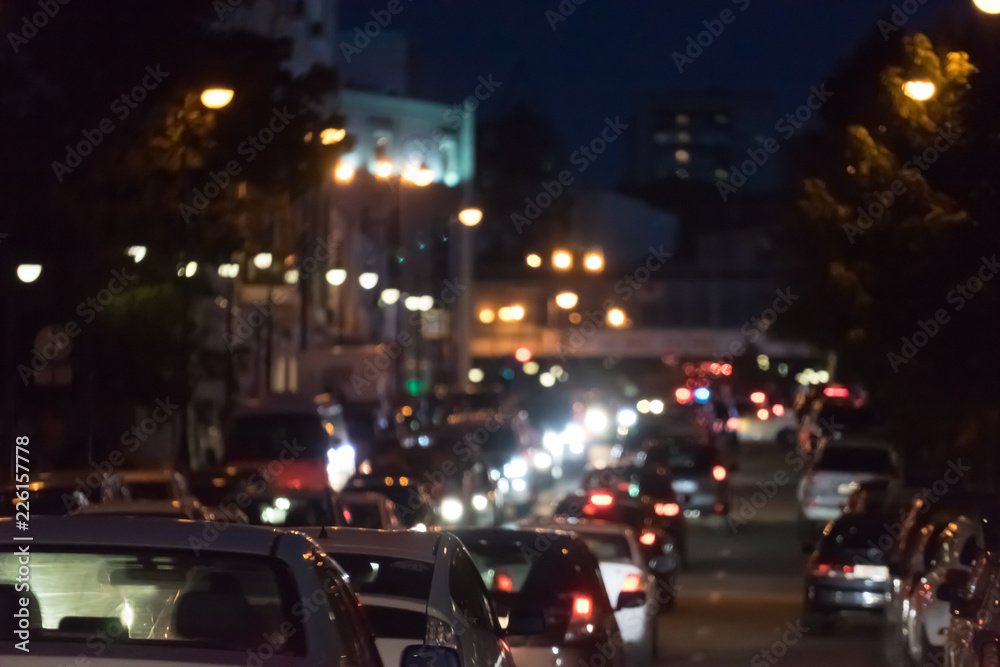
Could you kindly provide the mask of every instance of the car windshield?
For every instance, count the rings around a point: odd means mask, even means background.
[[[171,486],[165,482],[127,482],[128,491],[132,499],[137,500],[168,500],[172,498]]]
[[[573,530],[584,542],[600,563],[601,562],[632,563],[632,556],[628,541],[624,535],[616,534],[590,533]]]
[[[350,587],[360,595],[377,595],[407,598],[426,601],[430,596],[433,573],[433,564],[421,561],[388,556],[352,553],[330,553],[331,557],[348,573]]]
[[[88,643],[101,633],[117,637],[116,642],[226,649],[242,652],[259,647],[264,637],[274,637],[273,647],[278,654],[301,654],[301,644],[294,633],[282,632],[282,628],[300,629],[300,619],[291,613],[290,573],[270,558],[208,552],[156,550],[107,553],[82,549],[44,549],[32,546],[30,591],[20,593],[36,611],[32,621],[39,625],[31,634],[32,641]],[[0,589],[15,586],[19,575],[18,554],[0,551]]]
[[[837,472],[853,472],[879,474],[893,474],[895,470],[891,454],[888,450],[879,448],[829,446],[823,450],[815,467],[818,471]]]
[[[342,506],[341,513],[347,526],[362,528],[382,528],[382,521],[379,507],[376,503],[362,500],[356,501],[349,500],[340,502]]]
[[[715,463],[715,455],[714,450],[707,446],[690,443],[662,443],[647,449],[646,454],[646,462],[668,466],[673,470],[675,475],[688,474],[708,474]]]
[[[558,550],[537,551],[533,543],[520,541],[499,543],[483,540],[473,540],[464,542],[490,594],[523,594],[537,604],[542,604],[565,592],[582,589],[579,565],[573,562]]]
[[[232,461],[274,460],[284,454],[285,458],[300,456],[316,457],[321,455],[325,457],[331,441],[323,428],[319,415],[297,414],[283,415],[246,415],[236,418],[227,439],[226,456]]]

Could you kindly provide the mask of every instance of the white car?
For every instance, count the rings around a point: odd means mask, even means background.
[[[563,530],[573,533],[583,541],[598,560],[602,578],[627,651],[634,659],[631,664],[647,665],[652,664],[655,651],[655,633],[657,622],[658,603],[653,594],[657,584],[657,579],[642,554],[635,532],[627,526],[598,520],[576,519],[553,519],[547,520],[527,519],[520,522],[518,527],[522,529],[538,528]],[[618,602],[622,593],[643,592],[645,599],[645,605],[620,608]],[[673,599],[672,591],[669,600]]]
[[[930,554],[930,561],[935,565],[921,577],[910,590],[908,598],[903,601],[904,610],[903,631],[907,649],[914,665],[920,665],[933,660],[932,653],[937,653],[939,659],[943,661],[943,649],[951,618],[950,604],[937,598],[938,587],[943,583],[959,585],[970,575],[976,555],[976,541],[981,523],[973,517],[963,515],[957,517],[942,530],[935,553]]]
[[[18,529],[13,520],[0,520],[0,616],[5,630],[18,613],[28,616],[24,627],[0,635],[0,663],[7,667],[49,667],[86,657],[88,667],[193,667],[260,663],[294,667],[322,665],[382,666],[371,632],[341,569],[325,555],[319,545],[300,533],[233,524],[207,538],[204,523],[142,517],[85,516],[70,518],[37,516],[30,520],[30,534]]]
[[[135,500],[182,500],[191,496],[188,480],[182,473],[171,469],[154,469],[123,470],[111,475],[107,483],[122,490],[126,499]]]
[[[890,447],[880,442],[856,439],[826,442],[801,477],[797,491],[801,518],[810,523],[824,522],[838,518],[849,497],[861,482],[883,480],[891,482],[897,479],[899,467],[896,455]]]
[[[456,650],[460,658],[460,667],[513,667],[513,660],[476,567],[461,542],[448,532],[384,531],[334,527],[307,530],[347,572],[352,587],[360,598],[375,631],[377,647],[385,665],[400,666],[402,653],[407,647],[421,643]]]

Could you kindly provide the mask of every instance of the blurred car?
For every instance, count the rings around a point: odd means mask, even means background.
[[[581,538],[599,562],[602,578],[624,642],[633,664],[649,665],[655,657],[657,614],[660,608],[654,595],[657,587],[664,586],[667,602],[665,606],[672,606],[675,581],[671,578],[665,587],[653,567],[661,574],[666,573],[673,574],[676,570],[676,561],[673,557],[663,556],[652,564],[643,555],[635,531],[626,526],[601,521],[578,519],[529,520],[518,522],[518,529],[564,530]],[[646,604],[642,606],[617,608],[620,594],[641,591],[646,595]]]
[[[816,546],[806,545],[803,551],[809,554],[805,575],[804,625],[811,628],[823,628],[828,626],[833,613],[850,610],[883,611],[891,596],[887,553],[873,547],[885,530],[885,521],[881,516],[863,515],[848,515],[828,523]]]
[[[602,520],[627,526],[636,531],[644,555],[649,561],[662,555],[676,557],[683,566],[685,561],[686,541],[684,532],[677,530],[681,524],[671,524],[669,519],[678,517],[680,508],[663,507],[658,514],[655,506],[648,498],[632,496],[626,492],[608,490],[591,492],[579,492],[565,496],[554,506],[553,517]]]
[[[981,518],[980,527],[976,540],[976,554],[973,567],[968,576],[959,581],[942,583],[935,592],[939,600],[950,605],[950,623],[945,635],[944,654],[944,664],[948,667],[982,667],[1000,664],[1000,595],[1000,519],[995,505],[985,512]]]
[[[18,554],[14,521],[0,519],[0,661],[7,667],[35,667],[39,664],[67,663],[84,654],[92,667],[162,664],[171,665],[242,664],[266,645],[278,664],[290,667],[330,664],[382,666],[371,630],[342,570],[322,552],[320,546],[302,534],[231,525],[197,550],[191,548],[191,539],[203,540],[205,524],[144,517],[82,516],[71,520],[38,516],[32,518],[32,577],[30,591],[17,588]],[[23,598],[33,610],[27,630],[13,627]],[[16,648],[14,642],[27,639],[30,632],[31,654]],[[304,613],[304,600],[312,604],[312,613]]]
[[[696,518],[704,514],[725,516],[729,513],[730,497],[729,473],[727,462],[716,448],[698,444],[687,439],[668,439],[648,440],[638,458],[644,467],[667,466],[673,474],[672,487],[687,515]]]
[[[735,431],[740,442],[774,442],[789,448],[794,448],[798,437],[799,421],[795,412],[782,402],[774,402],[760,391],[761,402],[741,401],[736,405]]]
[[[874,416],[863,395],[854,389],[838,386],[824,387],[822,396],[803,407],[797,429],[797,447],[803,455],[812,455],[821,447],[823,443],[853,436],[862,436],[871,431],[875,424]]]
[[[349,575],[352,587],[360,598],[375,631],[376,643],[384,665],[401,665],[407,646],[424,644],[458,651],[461,667],[513,667],[513,661],[489,601],[487,592],[469,555],[455,536],[443,532],[417,533],[410,531],[389,532],[337,527],[307,530]]]
[[[943,663],[943,648],[951,614],[949,602],[939,599],[937,593],[941,585],[962,586],[967,582],[977,553],[976,540],[980,525],[977,517],[961,515],[956,517],[941,530],[936,532],[930,544],[927,564],[931,566],[910,588],[906,599],[901,602],[904,609],[902,633],[911,664],[923,664],[927,661],[934,661],[936,665]]]
[[[105,483],[122,489],[125,500],[145,500],[160,501],[181,500],[191,497],[191,491],[186,477],[181,473],[172,469],[137,469],[133,470],[123,470],[111,475]],[[113,495],[114,491],[110,491],[105,495]]]
[[[23,497],[27,497],[31,513],[37,515],[64,515],[82,506],[122,496],[120,489],[113,489],[108,483],[109,475],[92,469],[45,472],[33,476],[26,489],[19,489],[12,483],[0,486],[0,516],[14,516],[16,505],[24,501]]]
[[[214,516],[198,501],[190,497],[184,500],[135,500],[113,501],[83,506],[71,513],[72,516],[91,515],[171,518],[198,521],[212,520]]]
[[[402,528],[394,504],[390,499],[383,494],[372,491],[364,492],[345,491],[341,493],[336,500],[336,507],[339,520],[338,525],[350,527],[389,530],[397,530]]]
[[[868,481],[882,480],[891,482],[898,479],[899,471],[896,454],[889,446],[876,442],[851,439],[853,440],[832,442],[824,446],[810,463],[799,481],[797,492],[803,528],[808,532],[813,524],[837,518],[841,515],[843,506],[858,484]]]
[[[423,531],[438,524],[438,519],[428,495],[415,480],[405,476],[394,477],[390,476],[381,477],[372,475],[356,475],[348,483],[347,488],[349,492],[370,491],[377,492],[392,501],[399,521],[404,528]]]
[[[602,647],[622,645],[620,630],[601,575],[598,561],[581,539],[565,532],[534,530],[502,530],[468,529],[455,532],[471,556],[481,578],[488,590],[517,667],[550,667],[587,665]],[[620,593],[616,607],[621,609],[646,605],[646,592],[637,590]],[[625,651],[614,651],[605,661],[607,666],[626,667]]]

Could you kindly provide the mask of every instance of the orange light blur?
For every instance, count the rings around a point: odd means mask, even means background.
[[[573,611],[576,616],[590,616],[593,607],[591,599],[585,596],[574,596]]]
[[[733,430],[738,430],[740,423],[740,419],[737,417],[732,417],[727,420],[726,425],[728,429]]]
[[[692,393],[689,388],[684,387],[680,387],[675,392],[675,396],[676,400],[680,403],[685,403],[691,400]]]
[[[757,391],[759,392],[754,392],[750,395],[750,399],[753,403],[760,404],[764,403],[766,399],[765,393]]]
[[[728,364],[723,364],[721,370],[722,375],[727,376],[731,375],[733,370],[732,365]]]
[[[675,503],[657,503],[654,508],[657,515],[662,516],[677,516],[680,510],[679,505]]]
[[[718,481],[722,481],[726,478],[727,474],[726,469],[722,466],[715,466],[713,469],[713,475],[714,479]]]
[[[496,586],[498,590],[506,592],[513,592],[513,584],[512,580],[509,576],[503,575],[498,575],[496,581]]]
[[[641,577],[637,574],[628,574],[624,581],[621,588],[621,592],[636,592],[639,590],[641,583]]]
[[[761,420],[767,420],[770,414],[766,408],[760,408],[757,413],[757,417]]]
[[[656,537],[654,533],[650,532],[644,532],[640,537],[640,542],[644,545],[648,546],[654,544]]]
[[[779,417],[783,415],[785,411],[783,405],[777,404],[772,407],[772,412],[774,415]]]
[[[612,505],[613,501],[613,497],[609,494],[603,493],[596,493],[591,496],[590,500],[592,504],[596,506],[600,506],[604,507]]]

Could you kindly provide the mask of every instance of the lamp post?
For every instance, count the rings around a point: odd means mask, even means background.
[[[464,387],[468,379],[468,374],[471,367],[471,336],[472,312],[473,256],[474,247],[473,240],[474,228],[482,221],[483,213],[481,209],[475,206],[469,205],[462,209],[457,217],[461,224],[458,230],[458,283],[463,289],[459,290],[455,328],[457,353],[456,357],[455,382],[456,387]]]

